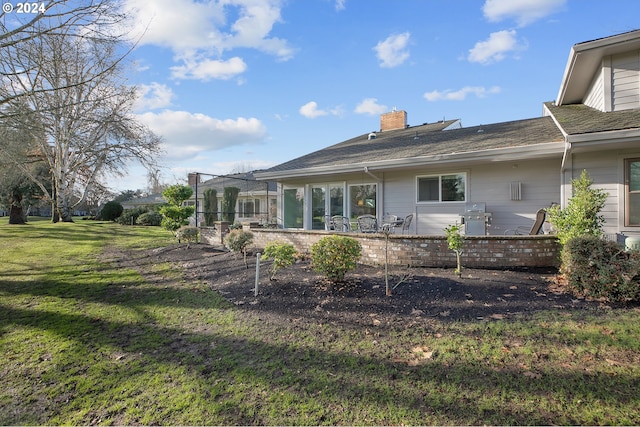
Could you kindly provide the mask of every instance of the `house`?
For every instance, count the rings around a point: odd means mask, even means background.
[[[225,187],[235,187],[239,189],[235,210],[235,222],[257,222],[264,223],[275,221],[277,211],[276,207],[277,199],[276,191],[277,187],[275,182],[257,181],[254,177],[254,172],[247,172],[228,175],[213,175],[197,173],[189,173],[188,178],[188,184],[193,188],[194,193],[190,199],[185,202],[186,205],[197,206],[197,225],[205,225],[205,192],[209,189],[215,189],[217,194],[217,206],[218,220],[222,219],[223,208],[222,203]],[[211,176],[208,180],[202,181],[202,176]],[[192,222],[196,223],[195,215]]]
[[[124,209],[128,210],[140,208],[145,208],[155,206],[160,206],[165,204],[166,202],[165,198],[163,197],[161,193],[154,193],[143,197],[139,197],[123,201],[121,203]]]
[[[415,215],[410,233],[422,235],[441,234],[446,226],[461,222],[466,211],[484,209],[482,234],[502,235],[517,227],[533,225],[537,211],[556,202],[565,207],[572,194],[571,180],[580,176],[583,169],[588,171],[596,186],[608,192],[604,213],[606,234],[640,234],[640,30],[577,44],[572,47],[556,101],[544,103],[542,117],[462,128],[458,119],[409,127],[406,111],[393,111],[380,116],[380,132],[366,133],[257,173],[256,179],[278,181],[278,211],[284,227],[303,230],[323,229],[325,215],[343,215],[353,219],[364,213],[382,216],[388,213],[400,216]]]

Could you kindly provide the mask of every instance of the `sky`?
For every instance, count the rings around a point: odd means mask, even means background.
[[[165,184],[185,183],[187,172],[197,172],[216,175],[264,169],[380,128],[380,114],[395,110],[406,110],[409,126],[460,118],[463,127],[538,117],[542,114],[542,103],[555,100],[572,45],[640,28],[640,0],[153,0],[123,0],[133,34],[142,34],[132,56],[128,80],[138,87],[140,96],[134,112],[140,121],[163,138],[160,175]],[[143,168],[131,164],[126,176],[109,180],[114,192],[147,188],[147,174]]]

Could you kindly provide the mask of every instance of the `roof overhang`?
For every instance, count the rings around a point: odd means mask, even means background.
[[[637,148],[640,138],[640,129],[634,129],[620,130],[612,131],[581,134],[569,135],[567,138],[567,142],[571,143],[571,151],[575,152],[600,151],[604,149],[609,150],[615,149],[619,150],[631,148]]]
[[[640,49],[640,29],[618,35],[581,43],[574,45],[571,49],[558,95],[556,99],[556,105],[582,103],[597,70],[601,65],[602,59],[607,56]]]
[[[564,141],[544,143],[521,147],[514,147],[468,152],[451,153],[429,156],[420,156],[411,158],[370,161],[359,163],[351,163],[343,165],[322,166],[284,171],[262,172],[254,174],[257,180],[278,180],[314,176],[322,176],[349,173],[359,173],[366,167],[370,170],[387,171],[417,167],[451,165],[459,164],[464,165],[520,160],[526,160],[555,157],[561,157],[564,151]]]

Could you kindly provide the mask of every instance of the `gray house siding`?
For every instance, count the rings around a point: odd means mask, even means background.
[[[613,111],[618,111],[640,107],[640,51],[636,51],[624,54],[612,56],[612,78],[613,84],[612,95],[613,99],[612,101]]]
[[[532,224],[538,209],[547,207],[553,202],[560,203],[560,158],[540,160],[509,162],[486,165],[465,166],[439,169],[426,168],[384,173],[384,212],[400,216],[414,213],[414,224],[411,234],[441,235],[444,228],[452,224],[460,223],[460,216],[464,211],[467,203],[481,202],[486,203],[486,210],[492,214],[492,224],[487,231],[491,235],[500,235],[519,226],[528,226]],[[445,202],[423,203],[417,202],[416,176],[424,175],[437,175],[450,173],[467,173],[467,202]],[[521,184],[522,196],[521,200],[511,200],[511,190],[510,186],[512,182]]]

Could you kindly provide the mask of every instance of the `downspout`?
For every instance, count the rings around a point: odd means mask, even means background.
[[[570,158],[572,145],[568,140],[568,136],[565,136],[565,144],[563,156],[561,166],[561,185],[560,204],[561,208],[565,208],[567,178],[566,177],[566,172],[567,168],[572,162]]]
[[[564,149],[560,172],[561,176],[560,178],[561,182],[560,197],[560,207],[565,208],[565,200],[566,193],[565,189],[566,185],[566,175],[565,173],[568,166],[572,167],[572,161],[570,157],[572,145],[569,139],[569,135],[560,124],[556,118],[545,104],[543,104],[543,116],[549,116],[553,121],[564,137]],[[558,99],[560,99],[560,95],[559,93]]]

